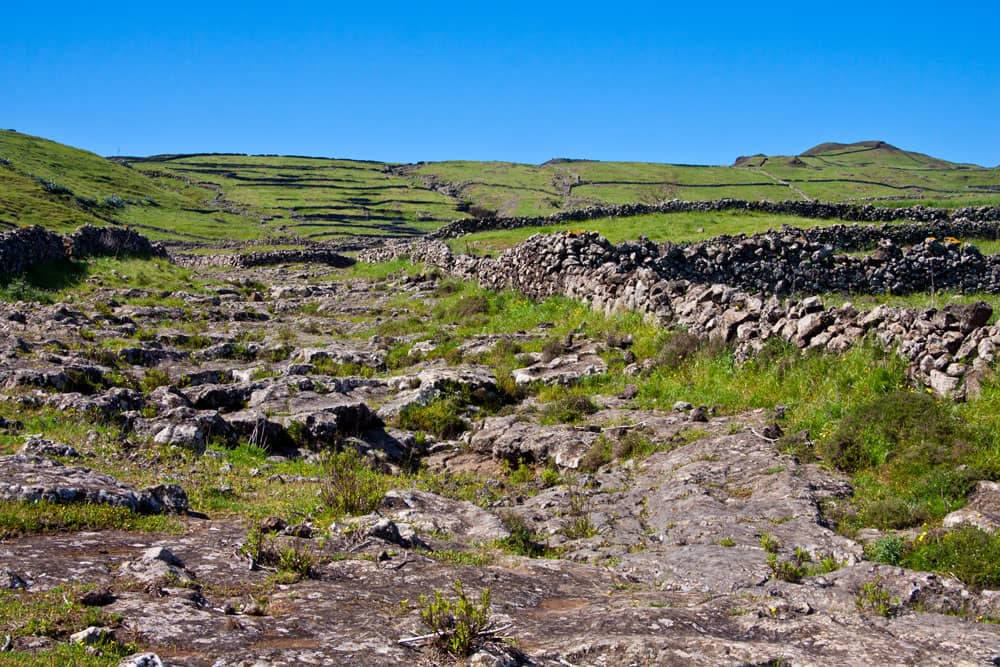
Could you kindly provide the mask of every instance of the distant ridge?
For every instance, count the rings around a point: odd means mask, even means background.
[[[819,144],[807,150],[800,154],[802,156],[813,156],[827,153],[836,152],[865,149],[882,149],[894,151],[903,152],[901,149],[886,142],[878,140],[871,140],[869,141],[862,141],[848,144],[835,142],[827,142]]]

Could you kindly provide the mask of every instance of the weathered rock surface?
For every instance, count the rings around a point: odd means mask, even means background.
[[[470,440],[470,447],[475,451],[488,454],[516,465],[520,463],[545,463],[550,459],[561,468],[576,469],[582,457],[599,437],[599,432],[567,426],[556,426],[546,427],[527,421],[517,415],[511,416],[486,418]]]
[[[181,488],[171,485],[162,485],[139,491],[109,476],[84,467],[63,465],[55,461],[37,456],[20,454],[11,456],[0,457],[0,499],[12,501],[32,502],[45,501],[56,503],[80,502],[120,506],[139,513],[182,512],[187,510],[187,499]]]

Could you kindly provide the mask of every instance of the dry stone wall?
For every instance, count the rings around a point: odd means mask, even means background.
[[[473,232],[547,225],[609,217],[624,217],[656,213],[703,212],[734,210],[821,219],[839,219],[851,222],[884,223],[902,220],[944,223],[960,220],[987,222],[1000,222],[1000,207],[965,207],[954,210],[923,207],[879,207],[867,204],[827,203],[812,201],[790,201],[776,202],[720,199],[705,201],[691,201],[671,200],[653,204],[599,205],[555,213],[549,216],[523,217],[490,216],[457,220],[432,233],[429,237],[439,239],[459,237]],[[895,239],[902,244],[904,239]]]
[[[354,260],[332,249],[312,247],[303,249],[260,251],[245,253],[213,254],[206,255],[188,254],[176,254],[172,256],[173,261],[179,265],[191,267],[213,267],[242,268],[289,263],[320,263],[342,268],[353,264]]]
[[[21,274],[40,264],[52,261],[106,255],[129,255],[165,257],[167,253],[162,246],[129,229],[113,227],[96,227],[87,225],[80,228],[71,235],[63,236],[39,226],[24,227],[0,234],[0,276],[11,276]]]
[[[995,358],[1000,341],[1000,328],[987,324],[993,311],[985,302],[924,310],[883,306],[862,313],[849,304],[828,309],[819,297],[781,300],[773,291],[759,288],[767,272],[759,271],[751,282],[756,287],[751,291],[723,282],[711,282],[715,274],[686,277],[675,276],[677,258],[651,242],[631,242],[616,246],[594,233],[537,235],[493,259],[454,254],[442,241],[422,241],[394,245],[361,253],[359,260],[377,262],[406,256],[494,289],[513,289],[536,299],[556,294],[582,300],[598,311],[609,313],[629,310],[643,312],[664,326],[680,326],[701,337],[725,341],[733,346],[738,359],[747,359],[761,351],[769,339],[780,338],[802,349],[819,349],[840,354],[866,339],[898,352],[909,361],[912,378],[942,396],[960,397],[978,390],[979,382]],[[929,253],[945,262],[966,256],[983,259],[979,252],[929,240],[907,257],[915,262]],[[748,261],[718,275],[740,283],[743,270],[755,264]],[[757,246],[757,265],[768,266],[774,258]]]

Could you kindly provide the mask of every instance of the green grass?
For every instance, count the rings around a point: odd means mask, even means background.
[[[741,211],[717,211],[713,212],[686,212],[642,215],[623,218],[603,218],[535,227],[479,232],[448,241],[449,246],[456,252],[494,255],[519,243],[534,234],[576,230],[595,231],[614,243],[646,237],[657,242],[690,242],[703,240],[723,234],[750,234],[778,228],[784,225],[799,227],[810,227],[831,223],[827,220]]]
[[[129,530],[147,532],[176,532],[182,528],[177,518],[159,515],[148,516],[136,514],[126,508],[106,505],[75,503],[59,504],[42,501],[35,503],[12,501],[0,501],[0,533],[10,535],[86,530]]]
[[[165,291],[180,291],[198,294],[207,292],[208,284],[191,271],[161,259],[99,257],[83,261],[58,261],[36,266],[22,276],[10,277],[0,280],[0,301],[31,301],[50,304],[58,301],[71,303],[89,299],[100,289],[141,289],[152,293],[150,297],[129,297],[125,302],[140,305],[183,306],[183,302],[171,302],[157,293]]]

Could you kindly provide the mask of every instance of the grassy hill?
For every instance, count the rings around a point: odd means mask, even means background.
[[[823,143],[795,156],[754,156],[736,159],[735,168],[770,175],[812,199],[835,201],[867,199],[945,206],[993,204],[1000,200],[1000,169],[950,162],[919,153],[903,150],[882,141],[865,141],[851,144]]]
[[[7,226],[38,224],[60,231],[68,231],[86,223],[101,225],[118,223],[135,225],[154,238],[195,240],[199,239],[255,236],[245,216],[233,214],[204,202],[215,194],[180,182],[156,179],[95,154],[44,139],[9,131],[0,131],[0,222]]]
[[[0,225],[40,224],[62,231],[84,224],[132,224],[153,238],[178,241],[251,240],[279,236],[320,240],[353,235],[404,237],[429,231],[457,218],[488,212],[510,215],[542,215],[592,204],[731,198],[779,200],[809,198],[830,201],[870,200],[877,203],[939,205],[1000,204],[1000,170],[954,163],[897,148],[881,141],[819,145],[796,156],[755,156],[739,158],[733,166],[705,166],[557,159],[538,165],[497,162],[450,161],[402,165],[378,162],[308,157],[201,154],[108,159],[79,149],[11,131],[0,131]]]

